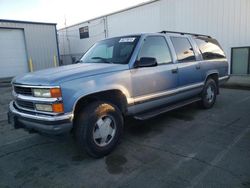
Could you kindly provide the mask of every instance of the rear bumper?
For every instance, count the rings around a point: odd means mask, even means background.
[[[55,116],[50,116],[40,115],[34,114],[36,115],[26,113],[19,110],[15,107],[13,101],[9,104],[8,122],[11,124],[16,128],[23,128],[28,130],[35,131],[43,133],[56,135],[61,134],[68,132],[72,129],[73,125],[72,121],[73,119],[73,114],[71,113]]]

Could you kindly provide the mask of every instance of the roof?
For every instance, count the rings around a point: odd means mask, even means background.
[[[0,19],[0,22],[17,23],[32,24],[48,25],[57,25],[57,23],[53,23],[39,22],[28,21],[14,20]]]
[[[66,27],[59,29],[57,30],[61,30],[75,26],[88,22],[98,19],[109,16],[119,13],[124,12],[128,10],[135,9],[135,8],[143,6],[149,4],[159,1],[161,0],[150,0],[150,1],[138,4],[138,5],[133,6],[123,9],[107,14],[101,16],[95,17],[91,19],[80,22]]]

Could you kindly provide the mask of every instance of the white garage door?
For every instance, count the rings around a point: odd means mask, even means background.
[[[23,30],[19,29],[0,29],[0,78],[17,76],[18,75],[28,72],[28,63],[24,39],[24,35]]]

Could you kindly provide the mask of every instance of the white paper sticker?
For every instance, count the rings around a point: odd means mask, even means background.
[[[119,42],[119,43],[126,42],[134,42],[135,38],[134,37],[131,37],[127,38],[121,38]]]

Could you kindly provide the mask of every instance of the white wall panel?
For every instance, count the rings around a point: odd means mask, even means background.
[[[136,8],[130,9],[126,11],[111,15],[107,17],[108,23],[108,32],[110,37],[113,36],[123,35],[130,34],[145,32],[155,32],[160,31],[160,11],[159,2],[154,2],[156,3],[153,3],[142,6]]]
[[[22,29],[0,29],[0,78],[11,77],[23,74],[28,72],[27,56],[24,37],[24,33]]]
[[[250,46],[250,0],[161,0],[116,13],[107,15],[108,35],[110,37],[128,34],[146,32],[155,32],[163,30],[168,30],[199,33],[210,35],[219,41],[225,51],[229,61],[230,61],[231,51],[231,47]],[[104,35],[99,37],[87,39],[80,41],[80,39],[72,40],[70,43],[72,47],[72,53],[79,53],[79,51],[84,51],[97,40],[104,38]],[[78,29],[80,25],[76,25],[69,28],[70,29]],[[100,24],[100,28],[97,30],[103,31],[102,24]],[[59,34],[65,31],[64,29],[59,31]],[[85,22],[83,25],[89,23]]]
[[[218,40],[222,46],[225,51],[228,58],[230,60],[231,47],[250,46],[250,1],[248,0],[181,0],[161,0],[161,10],[160,22],[162,29],[205,34],[210,35]]]
[[[70,62],[72,61],[71,57],[75,57],[77,58],[80,56],[92,46],[95,42],[105,38],[104,23],[104,19],[106,18],[102,18],[94,20],[87,22],[86,22],[79,24],[63,29],[58,32],[59,42],[59,46],[60,54],[63,55],[63,58]],[[84,27],[88,25],[89,31],[89,38],[84,39],[80,39],[80,37],[79,28]],[[63,62],[68,65],[68,62]]]

